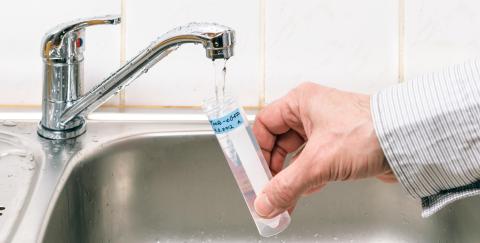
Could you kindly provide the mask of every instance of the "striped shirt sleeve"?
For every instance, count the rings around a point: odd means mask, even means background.
[[[476,61],[470,63],[454,66],[442,72],[429,74],[416,79],[381,91],[372,96],[371,103],[374,124],[381,146],[390,165],[396,176],[407,192],[414,197],[421,199],[423,211],[422,216],[427,217],[433,214],[448,204],[459,199],[480,194],[480,62]]]

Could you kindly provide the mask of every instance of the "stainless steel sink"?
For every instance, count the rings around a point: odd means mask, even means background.
[[[155,133],[136,135],[99,144],[84,153],[78,161],[65,171],[65,180],[52,206],[51,216],[47,217],[43,242],[196,242],[200,241],[257,242],[399,242],[478,242],[480,235],[478,224],[480,220],[480,198],[471,198],[454,204],[428,219],[421,219],[419,204],[413,200],[397,185],[383,184],[374,180],[366,180],[359,182],[332,183],[319,193],[302,199],[293,215],[290,227],[278,236],[266,239],[259,236],[214,136],[208,132],[198,133]]]
[[[292,218],[292,222],[288,229],[276,237],[266,239],[259,236],[214,136],[208,130],[208,122],[124,122],[90,121],[88,132],[76,139],[61,141],[48,140],[38,137],[35,133],[37,122],[17,122],[15,126],[0,126],[1,133],[17,134],[28,147],[34,149],[36,161],[35,168],[26,172],[35,174],[32,178],[32,189],[28,193],[22,210],[8,232],[0,233],[0,241],[17,243],[34,242],[56,243],[67,242],[215,242],[379,242],[478,242],[480,238],[478,227],[480,220],[480,197],[472,198],[455,203],[428,219],[420,218],[420,205],[408,196],[398,185],[383,184],[375,180],[355,182],[332,183],[321,192],[301,200]],[[2,218],[12,213],[12,207],[6,209]],[[0,184],[8,182],[9,178],[0,178]]]

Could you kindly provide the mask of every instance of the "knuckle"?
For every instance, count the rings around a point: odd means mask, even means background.
[[[313,82],[307,81],[308,82],[303,82],[298,85],[297,88],[303,90],[308,90],[312,88],[317,86],[319,84],[317,84]]]
[[[292,89],[292,94],[301,94],[312,91],[314,88],[315,90],[318,85],[318,84],[311,82],[303,82],[297,86],[293,91]]]
[[[273,193],[270,199],[273,206],[283,209],[287,208],[292,204],[295,199],[296,194],[294,189],[287,179],[286,179],[282,177],[276,179],[274,184],[273,191],[276,193]]]

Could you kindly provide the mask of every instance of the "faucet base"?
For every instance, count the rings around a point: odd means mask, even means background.
[[[86,132],[86,122],[84,121],[78,126],[70,129],[64,130],[54,130],[47,128],[43,126],[39,123],[37,131],[38,135],[44,138],[55,140],[61,140],[74,138],[79,136]]]

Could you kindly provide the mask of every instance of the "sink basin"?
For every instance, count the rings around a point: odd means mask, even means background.
[[[419,203],[408,196],[399,185],[384,184],[375,180],[365,180],[358,182],[331,183],[321,192],[302,199],[292,217],[292,222],[288,229],[279,235],[271,238],[262,238],[257,231],[214,136],[207,132],[190,134],[156,133],[132,136],[105,143],[86,153],[81,160],[75,163],[54,202],[51,215],[47,220],[43,242],[196,242],[201,241],[226,242],[280,242],[454,242],[476,242],[480,237],[478,226],[480,220],[479,197],[457,202],[428,219],[421,219]]]

